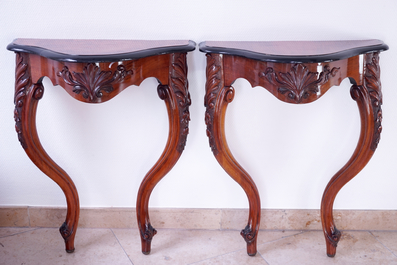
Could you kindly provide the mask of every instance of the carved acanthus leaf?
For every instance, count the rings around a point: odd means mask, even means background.
[[[204,104],[206,108],[205,118],[205,122],[207,126],[206,132],[209,140],[210,147],[215,156],[219,153],[215,143],[215,139],[213,135],[213,123],[215,108],[216,100],[217,96],[220,91],[222,87],[221,78],[222,78],[221,67],[221,59],[220,55],[214,54],[207,54],[206,83],[206,93],[205,97]]]
[[[176,97],[177,103],[179,105],[180,119],[180,124],[181,130],[180,139],[177,147],[177,151],[182,152],[186,144],[187,138],[189,131],[189,124],[190,118],[189,107],[191,104],[190,94],[188,91],[187,69],[186,58],[186,53],[173,53],[171,59],[171,66],[170,85]],[[163,96],[159,92],[160,97]]]
[[[90,101],[94,101],[98,98],[102,98],[103,92],[109,93],[114,91],[113,84],[119,83],[123,81],[127,75],[131,75],[133,74],[132,70],[126,71],[125,65],[119,65],[113,74],[112,71],[103,71],[94,63],[88,63],[84,68],[82,73],[70,72],[67,66],[63,67],[62,71],[58,72],[58,76],[62,77],[67,84],[74,87],[72,91],[78,94],[82,93],[82,95],[85,99],[89,99]]]
[[[22,131],[22,113],[24,105],[25,105],[26,93],[28,89],[32,84],[30,73],[28,69],[27,56],[25,53],[18,53],[17,51],[16,55],[15,86],[15,94],[14,98],[15,108],[14,110],[15,128],[18,135],[18,138],[23,148],[26,149],[27,147]]]
[[[365,55],[365,60],[364,83],[364,87],[368,90],[371,100],[371,105],[372,105],[375,124],[375,129],[374,134],[373,141],[370,148],[371,150],[375,151],[377,147],[379,142],[382,129],[382,107],[381,109],[382,101],[382,97],[380,75],[379,56],[379,52],[374,53]]]
[[[296,103],[300,103],[303,99],[307,99],[311,94],[317,94],[319,91],[319,87],[327,82],[328,82],[330,76],[335,76],[339,69],[340,68],[335,67],[331,70],[328,65],[325,66],[323,71],[319,74],[318,72],[310,72],[307,67],[302,64],[295,64],[290,71],[285,73],[281,72],[276,72],[273,67],[268,67],[265,72],[260,73],[260,76],[267,79],[270,83],[278,87],[278,91],[282,94],[287,94],[288,98]]]

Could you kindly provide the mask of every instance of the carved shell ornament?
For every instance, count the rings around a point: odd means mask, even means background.
[[[73,92],[77,94],[81,93],[84,98],[94,102],[96,98],[101,98],[104,92],[109,93],[114,91],[113,84],[122,82],[127,75],[132,75],[132,70],[126,71],[125,65],[119,65],[114,73],[111,71],[103,71],[94,63],[88,63],[84,68],[82,73],[70,72],[66,65],[58,74],[58,76],[62,77],[67,84],[73,87]]]
[[[328,65],[324,66],[324,70],[320,74],[317,72],[310,72],[307,67],[302,64],[295,64],[289,72],[276,72],[273,67],[268,67],[265,72],[261,72],[260,76],[267,79],[270,83],[278,87],[278,91],[283,95],[287,93],[288,98],[296,102],[296,103],[300,103],[302,99],[306,99],[312,94],[317,94],[319,91],[319,86],[324,85],[329,79],[330,74],[333,78],[340,69],[341,68],[335,67],[331,70]]]

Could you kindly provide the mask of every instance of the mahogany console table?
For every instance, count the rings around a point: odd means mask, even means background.
[[[246,192],[249,202],[249,214],[247,226],[240,232],[247,243],[247,251],[249,255],[255,255],[257,251],[256,245],[260,219],[260,198],[254,181],[233,156],[227,144],[224,127],[226,108],[233,100],[235,91],[231,84],[238,78],[246,78],[253,87],[258,86],[264,87],[281,101],[296,104],[310,103],[318,99],[334,85],[339,85],[344,78],[348,77],[352,85],[351,90],[351,96],[357,103],[361,119],[361,134],[355,151],[351,158],[340,171],[335,174],[325,189],[321,204],[321,219],[326,242],[327,255],[333,257],[336,253],[336,246],[342,234],[335,227],[332,214],[334,200],[337,194],[342,187],[363,169],[372,156],[379,142],[381,130],[382,112],[381,108],[382,100],[379,60],[379,53],[389,48],[380,40],[361,40],[357,41],[299,41],[281,42],[240,42],[210,41],[199,43],[200,51],[207,53],[206,84],[205,104],[206,108],[205,120],[207,125],[207,133],[212,151],[219,163],[224,169]]]
[[[164,100],[167,108],[169,119],[169,127],[168,140],[162,155],[143,180],[138,192],[136,210],[142,245],[143,254],[149,254],[152,237],[156,234],[156,230],[151,226],[148,211],[148,205],[150,194],[155,186],[174,166],[184,149],[188,133],[190,96],[188,90],[186,53],[195,49],[195,43],[191,41],[147,41],[125,40],[59,40],[37,39],[15,39],[6,49],[16,52],[15,113],[16,129],[20,143],[29,157],[37,167],[60,186],[66,196],[67,204],[67,218],[60,228],[60,232],[65,241],[66,251],[70,253],[74,251],[74,241],[79,219],[79,200],[76,188],[72,180],[63,169],[54,162],[42,147],[36,129],[36,112],[38,101],[42,98],[44,90],[42,83],[43,76],[48,76],[54,85],[59,85],[65,89],[69,95],[80,101],[88,103],[100,103],[109,100],[131,85],[138,85],[145,79],[149,77],[155,77],[159,83],[157,89],[160,99]]]

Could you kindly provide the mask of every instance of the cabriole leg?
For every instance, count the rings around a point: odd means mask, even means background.
[[[322,200],[321,207],[321,213],[323,230],[325,237],[328,257],[335,257],[337,244],[340,239],[341,234],[335,226],[333,218],[333,204],[336,196],[342,187],[361,171],[369,161],[376,149],[380,139],[382,115],[381,105],[382,101],[381,85],[380,81],[379,54],[377,53],[365,54],[364,80],[362,85],[353,85],[351,89],[352,98],[356,101],[359,109],[361,122],[361,131],[358,143],[354,153],[347,163],[330,181],[325,189]]]
[[[15,96],[15,110],[14,115],[16,123],[16,130],[18,134],[18,138],[25,151],[34,164],[44,173],[60,186],[65,195],[67,203],[67,212],[66,219],[60,228],[60,232],[65,241],[66,250],[69,254],[74,251],[74,240],[77,228],[79,216],[79,200],[77,190],[73,182],[66,172],[55,163],[44,150],[41,144],[37,133],[36,124],[36,113],[38,102],[43,97],[44,89],[40,79],[36,84],[32,83],[30,72],[29,56],[24,53],[16,53],[16,73]]]
[[[249,175],[239,164],[233,156],[227,144],[225,136],[225,116],[227,105],[232,102],[234,95],[234,88],[224,86],[223,79],[222,59],[221,55],[215,54],[207,54],[207,68],[206,73],[207,77],[205,105],[206,107],[206,114],[205,118],[207,126],[207,133],[212,151],[218,162],[222,167],[243,189],[248,197],[249,205],[249,212],[248,225],[240,232],[247,243],[247,251],[248,255],[253,256],[257,253],[257,235],[259,230],[260,218],[260,200],[258,191],[254,182]]]
[[[149,199],[152,191],[157,184],[174,166],[183,152],[186,143],[188,132],[188,125],[190,118],[189,111],[189,107],[191,103],[190,96],[188,91],[186,54],[184,53],[171,54],[170,69],[171,73],[169,78],[170,86],[160,84],[158,87],[158,93],[160,98],[165,101],[169,118],[169,133],[166,146],[160,158],[157,162],[147,174],[143,180],[139,189],[137,199],[137,215],[138,225],[140,232],[143,254],[149,254],[151,250],[151,242],[153,237],[157,232],[152,226],[150,222],[148,209]]]

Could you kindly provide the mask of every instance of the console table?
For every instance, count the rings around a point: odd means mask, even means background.
[[[328,91],[332,86],[340,84],[342,80],[348,77],[352,85],[351,90],[351,96],[357,103],[361,120],[361,131],[359,140],[353,155],[343,168],[333,176],[325,189],[321,204],[321,220],[326,243],[327,255],[333,257],[336,253],[336,246],[342,234],[335,227],[332,213],[335,197],[341,188],[364,168],[372,156],[377,147],[380,138],[382,115],[381,105],[382,101],[379,60],[379,53],[389,48],[380,40],[360,40],[356,41],[293,41],[245,42],[209,41],[200,43],[199,49],[207,54],[205,106],[206,110],[205,119],[210,146],[215,157],[224,170],[244,189],[249,201],[249,214],[247,226],[240,232],[247,243],[247,251],[249,255],[255,255],[257,251],[256,245],[260,219],[260,198],[254,181],[233,156],[227,144],[224,125],[227,106],[232,102],[235,95],[235,91],[231,84],[238,78],[244,78],[249,81],[252,87],[261,86],[265,88],[281,101],[296,104],[310,103],[318,99]]]
[[[80,101],[88,103],[100,103],[109,100],[131,85],[139,85],[145,78],[154,77],[160,82],[157,88],[159,98],[165,101],[169,118],[169,128],[168,139],[165,149],[156,164],[152,167],[143,180],[138,192],[136,210],[142,245],[143,254],[149,254],[152,237],[156,234],[156,230],[151,226],[148,211],[148,205],[150,194],[155,186],[172,168],[178,160],[185,146],[188,132],[190,96],[188,90],[186,53],[195,49],[195,43],[187,40],[179,41],[98,40],[15,39],[6,49],[16,52],[15,99],[15,114],[16,129],[20,143],[31,160],[38,168],[59,185],[66,197],[67,205],[67,212],[66,219],[60,228],[60,232],[65,241],[66,251],[70,253],[74,251],[74,241],[79,219],[79,197],[75,186],[72,180],[65,171],[52,160],[42,147],[36,129],[36,111],[39,100],[43,97],[44,89],[42,82],[43,77],[47,76],[54,85],[59,85],[65,89],[69,95]]]

